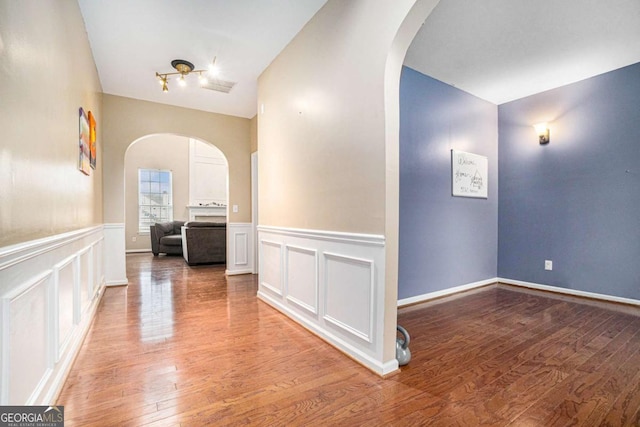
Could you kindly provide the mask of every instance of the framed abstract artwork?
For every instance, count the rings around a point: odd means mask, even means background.
[[[92,169],[96,168],[97,157],[96,134],[96,121],[91,111],[88,111],[88,119],[90,131],[90,165]]]
[[[90,128],[88,119],[86,114],[81,107],[79,110],[79,145],[78,168],[83,174],[90,175]]]
[[[83,108],[79,108],[79,122],[78,165],[79,170],[86,175],[90,175],[90,128],[88,118]]]

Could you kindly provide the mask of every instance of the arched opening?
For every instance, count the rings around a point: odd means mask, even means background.
[[[383,353],[383,359],[395,361],[399,271],[400,205],[400,81],[404,59],[408,49],[420,28],[439,2],[439,0],[417,0],[407,13],[396,33],[386,58],[384,74],[385,168],[385,248],[384,313],[383,328],[384,332]]]
[[[250,219],[251,206],[250,191],[250,121],[247,119],[183,109],[110,95],[104,95],[103,102],[105,120],[114,125],[104,127],[105,148],[103,153],[104,163],[104,217],[107,233],[106,239],[112,245],[111,254],[105,261],[105,272],[108,284],[127,284],[126,269],[124,173],[125,154],[132,142],[151,135],[179,135],[196,139],[214,145],[222,151],[228,162],[229,169],[228,187],[228,204],[233,208],[228,209],[227,252],[227,274],[241,274],[251,272],[253,258],[249,249],[252,242],[249,238],[251,226]],[[237,213],[232,209],[237,205]]]
[[[395,337],[397,308],[487,283],[496,276],[496,251],[477,251],[477,247],[497,247],[497,197],[494,192],[488,200],[451,197],[451,150],[466,151],[489,158],[489,188],[497,189],[497,129],[490,124],[498,122],[496,107],[407,67],[405,63],[415,52],[414,45],[429,28],[429,16],[438,5],[438,1],[418,0],[407,15],[397,34],[389,54],[385,75],[387,178],[386,219],[386,304],[385,331]],[[385,352],[394,349],[392,340],[385,340]]]
[[[431,28],[442,24],[441,16],[450,4],[441,3],[432,17],[423,17],[423,24],[409,42],[400,73],[399,108],[399,196],[398,298],[400,306],[425,300],[459,287],[489,281],[496,277],[497,229],[497,107],[420,72],[430,63],[428,54],[438,42]],[[491,191],[488,198],[451,197],[451,162],[452,150],[467,152],[487,158],[489,166],[488,185]],[[478,246],[487,250],[477,251]]]
[[[127,253],[152,251],[148,226],[157,222],[198,220],[203,221],[227,222],[229,194],[229,166],[225,154],[213,144],[196,138],[173,134],[151,134],[137,139],[127,146],[124,158],[124,191],[125,243]]]

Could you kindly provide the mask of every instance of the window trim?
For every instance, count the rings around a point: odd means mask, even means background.
[[[137,189],[138,197],[137,216],[138,226],[137,230],[139,235],[147,235],[151,232],[149,226],[156,222],[173,221],[174,214],[173,193],[173,175],[171,170],[167,169],[145,168],[138,168],[138,174]],[[142,177],[143,171],[163,173],[168,174],[169,185],[169,191],[168,193],[169,199],[167,204],[162,203],[158,205],[143,204],[143,194],[163,196],[164,192],[152,193],[151,191],[143,193],[142,190]],[[167,208],[166,210],[167,214],[166,218],[161,215],[156,221],[151,220],[143,223],[142,212],[143,208],[148,206],[150,211],[152,206],[155,206]],[[162,181],[159,175],[157,183],[160,184]],[[148,180],[147,182],[157,182]]]

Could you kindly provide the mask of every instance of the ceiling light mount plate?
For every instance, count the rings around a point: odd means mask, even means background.
[[[184,60],[180,59],[176,59],[171,61],[171,63],[172,67],[176,69],[179,73],[185,75],[193,71],[194,70],[194,66],[191,62]]]

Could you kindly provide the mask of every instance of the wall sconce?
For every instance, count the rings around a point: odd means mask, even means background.
[[[550,132],[548,126],[546,122],[542,123],[538,123],[533,126],[539,138],[539,143],[542,144],[546,144],[550,142]]]

